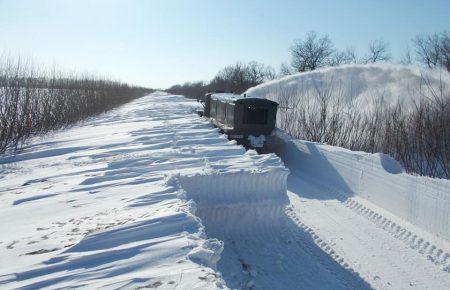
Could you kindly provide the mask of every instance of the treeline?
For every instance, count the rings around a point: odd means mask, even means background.
[[[30,137],[69,126],[86,118],[97,115],[151,92],[150,89],[132,86],[119,82],[87,76],[65,76],[59,73],[50,73],[38,72],[35,67],[26,64],[18,60],[0,59],[0,153],[10,150],[18,150]]]
[[[277,76],[274,69],[269,66],[254,61],[248,63],[238,62],[233,65],[227,66],[219,71],[215,77],[209,82],[188,82],[181,85],[175,85],[167,89],[166,91],[173,94],[185,95],[186,97],[196,98],[203,95],[209,91],[219,91],[232,92],[240,94],[247,90],[249,88],[257,85],[269,80],[273,79]]]
[[[270,66],[255,62],[245,63],[239,62],[221,69],[211,81],[188,82],[170,87],[166,91],[173,94],[179,94],[195,98],[203,95],[208,91],[221,91],[234,92],[239,94],[254,86],[275,78],[299,72],[309,71],[328,66],[337,66],[345,64],[363,64],[381,62],[395,62],[390,51],[389,43],[381,39],[375,40],[369,43],[366,54],[358,55],[353,47],[338,50],[328,35],[320,35],[311,30],[304,38],[295,40],[289,50],[291,58],[290,62],[281,64],[278,72]],[[443,68],[450,72],[450,36],[448,32],[444,32],[425,35],[418,35],[411,42],[412,49],[408,46],[401,57],[396,62],[402,64],[407,65],[415,63],[420,64],[428,68]]]
[[[389,43],[381,39],[372,41],[369,45],[367,51],[364,55],[359,56],[351,46],[343,50],[335,48],[334,44],[327,34],[321,36],[313,31],[308,33],[304,39],[295,40],[293,44],[290,48],[291,59],[290,64],[281,64],[280,74],[283,75],[314,70],[321,67],[330,66],[336,66],[344,64],[363,64],[381,62],[393,62],[393,58],[390,51]],[[408,65],[415,63],[420,64],[432,69],[441,67],[450,72],[450,36],[448,32],[444,32],[425,35],[417,35],[411,42],[413,52],[408,45],[401,57],[397,62],[401,64]]]

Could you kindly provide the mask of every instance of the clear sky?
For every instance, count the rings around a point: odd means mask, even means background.
[[[277,70],[281,62],[290,60],[288,49],[294,39],[303,37],[309,31],[314,30],[320,33],[327,33],[338,48],[353,47],[362,54],[371,40],[381,38],[390,43],[393,56],[399,57],[414,35],[450,30],[450,0],[335,0],[285,0],[259,0],[119,0],[57,0],[0,0],[0,52],[30,58],[36,62],[51,66],[55,65],[64,70],[95,73],[131,83],[157,88],[165,88],[173,84],[190,81],[211,79],[221,67],[240,61],[256,60],[274,66]]]

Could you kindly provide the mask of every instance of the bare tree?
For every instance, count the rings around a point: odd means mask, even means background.
[[[407,46],[399,62],[404,65],[410,65],[412,64],[412,60],[411,51],[409,46]]]
[[[51,75],[37,69],[27,62],[6,58],[0,60],[0,154],[10,150],[13,151],[19,149],[24,142],[32,136],[69,126],[86,118],[101,113],[139,97],[152,91],[144,88],[129,86],[125,84],[108,80],[80,75],[64,75],[55,71]]]
[[[440,53],[439,44],[439,37],[437,33],[432,35],[424,36],[417,36],[414,41],[415,46],[418,59],[418,61],[426,65],[430,68],[435,68],[439,63],[439,57]]]
[[[422,36],[418,36],[414,39],[415,49],[416,47],[417,60],[430,68],[434,68],[439,65],[440,53],[440,42],[438,34],[431,34],[433,35]]]
[[[338,65],[346,64],[357,63],[357,59],[355,50],[352,48],[348,48],[342,51],[336,50],[331,56],[329,60],[328,65],[333,66],[340,66]]]
[[[421,63],[425,65],[430,68],[435,68],[441,66],[447,69],[447,71],[450,71],[450,37],[447,31],[440,34],[436,33],[429,35],[420,35],[416,37],[413,41],[416,49],[417,60]]]
[[[272,67],[255,61],[251,61],[245,66],[246,81],[250,83],[259,84],[265,81],[275,79],[276,75],[275,71]]]
[[[237,93],[241,93],[253,86],[255,86],[265,81],[273,79],[276,75],[272,67],[254,61],[247,63],[237,62],[236,64],[226,67],[219,71],[210,83],[209,86],[212,90],[217,90],[232,91]]]
[[[291,64],[294,69],[299,72],[314,70],[327,64],[330,56],[334,53],[334,46],[330,38],[326,35],[319,37],[315,31],[309,32],[304,40],[299,39],[294,42],[290,49],[291,55]]]
[[[386,42],[382,40],[375,40],[370,43],[369,48],[369,54],[364,58],[362,60],[363,63],[373,63],[383,61],[387,61],[391,60],[391,56],[389,50],[389,44]]]
[[[441,47],[441,62],[444,67],[450,72],[450,37],[448,33],[446,32],[445,32],[441,34],[441,44],[440,49]]]
[[[295,73],[295,72],[292,67],[288,64],[283,62],[280,66],[280,70],[279,75],[281,76],[285,76],[290,75]]]
[[[184,95],[184,96],[193,98],[197,98],[203,95],[204,95],[207,90],[207,84],[202,81],[199,81],[195,82],[187,82],[181,85],[180,84],[174,85],[165,90],[172,94],[180,95]]]

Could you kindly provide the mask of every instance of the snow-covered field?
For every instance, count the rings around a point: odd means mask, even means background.
[[[1,158],[0,195],[0,288],[22,288],[26,289],[76,287],[91,289],[96,288],[221,289],[446,289],[450,284],[450,242],[404,220],[360,195],[346,193],[330,172],[315,166],[313,161],[306,166],[285,159],[292,174],[275,154],[260,155],[242,148],[218,133],[207,120],[199,118],[194,112],[199,104],[178,96],[152,94],[71,129],[37,141],[14,158],[6,156]],[[282,151],[285,144],[279,140],[273,151]]]

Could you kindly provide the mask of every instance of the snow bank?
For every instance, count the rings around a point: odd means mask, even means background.
[[[345,65],[337,67],[330,67],[316,70],[311,72],[299,73],[264,83],[247,90],[246,94],[255,97],[266,98],[277,101],[282,90],[295,94],[299,91],[304,96],[312,92],[314,95],[317,90],[326,91],[332,89],[342,100],[348,102],[353,101],[366,105],[373,103],[374,98],[378,99],[381,98],[388,104],[394,104],[399,100],[408,104],[413,100],[417,100],[420,98],[419,89],[424,86],[424,81],[429,82],[433,86],[437,86],[441,81],[448,87],[450,84],[450,75],[445,71],[437,71],[421,70],[419,67],[388,64],[369,64],[367,65]]]
[[[284,168],[279,168],[261,172],[243,171],[227,173],[201,175],[187,175],[178,177],[181,186],[187,193],[187,197],[195,200],[198,204],[203,206],[216,205],[229,205],[269,201],[282,204],[287,202],[286,189],[286,182],[288,171]]]
[[[361,152],[354,152],[346,149],[300,140],[291,140],[279,131],[271,142],[274,151],[283,159],[290,169],[302,175],[321,180],[325,183],[338,187],[346,194],[360,196],[431,233],[446,239],[450,241],[450,181],[406,174],[395,160],[384,154],[372,154]]]
[[[280,224],[284,215],[284,210],[289,201],[286,193],[288,170],[280,167],[260,172],[242,170],[238,172],[215,174],[178,176],[177,181],[186,194],[186,197],[195,201],[196,205],[195,215],[200,217],[207,233],[211,233],[214,237],[218,231],[222,235],[232,235],[239,233],[251,232],[262,225],[267,226]]]

